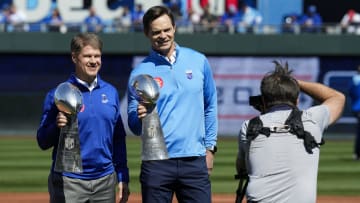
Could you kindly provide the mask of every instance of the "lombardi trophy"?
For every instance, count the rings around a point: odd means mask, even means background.
[[[83,104],[82,95],[79,89],[75,86],[68,82],[64,82],[57,86],[54,97],[55,97],[55,103],[59,111],[64,112],[68,120],[67,125],[61,128],[60,133],[54,170],[58,172],[68,172],[81,173],[83,172],[82,163],[80,152],[80,144],[78,128],[78,120],[77,115],[81,108]]]
[[[140,102],[146,106],[148,112],[146,116],[142,119],[142,131],[141,135],[142,141],[142,159],[143,161],[168,159],[168,154],[164,139],[164,135],[162,129],[156,105],[157,100],[159,96],[159,87],[157,83],[150,75],[143,74],[141,75],[135,76],[131,82],[130,91],[133,96]]]

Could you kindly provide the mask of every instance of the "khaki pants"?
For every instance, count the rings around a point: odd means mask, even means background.
[[[50,173],[48,180],[48,188],[50,196],[50,203],[111,203],[115,202],[116,194],[116,187],[117,179],[115,173],[93,180],[84,180],[71,178],[63,176],[57,173]]]

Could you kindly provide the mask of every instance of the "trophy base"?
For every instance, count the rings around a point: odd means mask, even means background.
[[[61,128],[58,147],[57,150],[57,154],[55,164],[54,171],[59,172],[64,172],[81,173],[83,172],[82,163],[80,152],[80,143],[78,131],[78,123],[77,118],[68,119],[71,121],[70,124],[62,128]]]
[[[142,159],[144,161],[158,160],[162,160],[169,159],[167,149],[165,144],[163,132],[161,126],[160,120],[157,111],[157,110],[156,106],[153,110],[142,119]]]

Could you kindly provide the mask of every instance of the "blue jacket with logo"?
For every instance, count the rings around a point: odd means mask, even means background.
[[[83,168],[83,174],[64,172],[63,175],[68,177],[91,180],[99,178],[112,173],[116,171],[119,182],[129,182],[129,177],[126,154],[125,132],[120,113],[120,104],[117,90],[111,85],[103,80],[98,76],[98,82],[96,87],[90,93],[89,89],[78,82],[73,74],[67,81],[78,87],[82,93],[83,99],[83,105],[82,109],[78,114],[79,135],[80,139],[80,146]],[[44,103],[40,126],[37,132],[37,139],[39,147],[44,150],[53,147],[52,160],[53,158],[52,171],[54,166],[54,162],[56,158],[60,130],[56,125],[56,118],[58,110],[54,102],[54,96],[55,88],[47,94]]]
[[[168,152],[170,158],[196,156],[204,156],[206,147],[216,145],[218,120],[217,119],[217,97],[216,86],[212,74],[211,68],[208,61],[204,55],[191,49],[176,45],[176,60],[174,64],[169,63],[163,56],[153,50],[150,53],[131,73],[128,86],[130,87],[132,79],[139,74],[147,74],[152,76],[158,83],[160,87],[160,95],[157,103],[157,107],[161,123]],[[137,135],[141,134],[142,123],[137,116],[137,109],[138,101],[128,88],[128,124],[133,133]]]

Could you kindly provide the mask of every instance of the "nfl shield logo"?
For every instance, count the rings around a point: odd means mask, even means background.
[[[65,139],[65,148],[69,150],[73,149],[75,144],[74,142],[74,138],[70,138],[68,137],[66,138]]]
[[[186,70],[185,72],[188,79],[192,79],[193,75],[192,74],[192,70]]]

